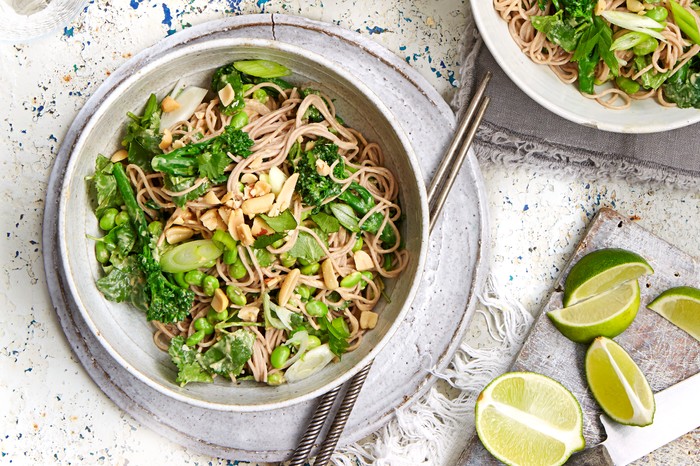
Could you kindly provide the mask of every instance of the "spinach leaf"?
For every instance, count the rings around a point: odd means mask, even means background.
[[[273,234],[260,236],[256,238],[252,248],[257,249],[263,249],[271,245],[281,239],[286,235],[283,233],[275,233]]]
[[[700,64],[697,60],[691,60],[666,81],[663,88],[664,95],[666,99],[677,104],[679,108],[700,108],[700,73],[693,68]]]
[[[94,194],[98,205],[95,209],[95,214],[98,218],[102,216],[107,209],[112,207],[119,208],[123,203],[122,198],[117,188],[116,182],[112,173],[113,163],[109,159],[102,155],[98,155],[96,162],[95,171],[94,175],[88,178],[90,185],[94,190]]]
[[[199,352],[194,349],[189,347],[185,344],[185,339],[181,336],[177,336],[171,340],[168,352],[173,362],[178,367],[178,373],[176,381],[182,387],[191,382],[196,382],[209,383],[213,382],[213,378],[198,361]]]
[[[107,275],[97,280],[96,284],[99,291],[102,292],[106,299],[116,302],[128,302],[145,311],[147,307],[148,298],[145,293],[145,279],[138,265],[136,257],[132,255],[128,257],[121,263],[113,266]]]
[[[555,15],[547,16],[531,16],[530,19],[533,26],[537,30],[544,33],[550,41],[560,46],[569,53],[575,50],[580,36],[580,32],[578,28],[571,24],[571,22],[563,20],[563,11],[559,11]]]
[[[319,212],[310,216],[311,218],[322,231],[327,234],[337,232],[339,231],[340,225],[338,219],[334,217],[323,212]]]
[[[356,216],[353,209],[349,205],[341,203],[332,203],[328,206],[335,217],[343,227],[352,232],[356,233],[360,231],[359,222],[360,219]]]
[[[214,373],[228,377],[232,376],[236,376],[240,374],[244,366],[252,356],[253,345],[256,337],[253,333],[245,329],[241,329],[229,334],[224,334],[218,342],[212,346],[201,356],[200,361],[203,367]]]
[[[297,222],[293,215],[289,209],[287,209],[274,218],[264,214],[260,214],[260,216],[276,233],[285,232],[290,230],[294,230],[297,226]]]
[[[647,89],[658,89],[666,80],[671,72],[658,73],[653,67],[641,75],[640,80],[643,87]],[[647,67],[649,63],[646,56],[635,56],[634,61],[636,71],[638,72]]]
[[[300,231],[295,242],[293,247],[288,252],[289,255],[296,258],[300,258],[308,261],[312,263],[318,262],[325,255],[323,249],[312,235],[304,231]],[[319,237],[323,238],[323,233],[317,230]]]
[[[122,143],[128,147],[128,158],[129,162],[137,165],[148,172],[151,171],[150,161],[154,155],[163,153],[159,146],[161,140],[161,136],[159,131],[160,121],[160,113],[157,98],[155,94],[151,94],[146,104],[143,115],[140,117],[130,112],[127,114],[131,121],[127,125],[127,133]]]

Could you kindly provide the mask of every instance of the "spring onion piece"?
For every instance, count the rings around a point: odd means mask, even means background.
[[[285,373],[285,377],[290,384],[304,379],[313,375],[323,369],[326,365],[332,361],[335,356],[327,343],[306,352],[304,356],[289,367]]]
[[[696,20],[693,14],[681,6],[674,0],[669,0],[674,18],[677,25],[686,36],[696,44],[700,44],[700,31]]]
[[[286,368],[292,365],[298,361],[306,352],[309,346],[309,336],[308,332],[304,331],[299,331],[294,334],[292,338],[288,339],[285,343],[286,345],[290,345],[298,346],[298,349],[296,353],[293,357],[286,361],[282,368]]]
[[[271,169],[270,167],[268,184],[271,186],[271,190],[275,195],[279,194],[287,178],[284,172],[274,165]]]
[[[163,271],[170,273],[186,272],[197,269],[216,259],[223,253],[223,249],[211,240],[197,240],[181,244],[165,252],[160,259],[160,265]]]
[[[601,16],[611,23],[625,29],[643,33],[658,39],[666,43],[666,38],[655,29],[661,30],[665,27],[658,22],[646,16],[641,16],[636,14],[616,11],[605,11],[600,14]]]
[[[639,44],[651,36],[647,34],[635,31],[633,31],[624,34],[616,39],[612,44],[610,48],[611,51],[620,50],[628,50]]]
[[[271,302],[269,294],[265,293],[263,295],[263,311],[266,322],[266,326],[270,326],[282,330],[293,330],[291,323],[291,318],[294,313],[286,308],[277,305]]]
[[[180,107],[172,112],[162,113],[160,124],[160,132],[162,132],[166,129],[169,128],[179,121],[186,121],[190,119],[194,113],[196,109],[202,102],[208,91],[199,87],[191,86],[181,91],[175,99],[180,105]]]
[[[238,61],[234,63],[235,69],[244,74],[265,79],[273,78],[277,78],[290,75],[291,73],[289,69],[277,63],[266,60],[248,60],[246,61]]]

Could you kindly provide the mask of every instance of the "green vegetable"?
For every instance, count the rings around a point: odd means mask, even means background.
[[[298,294],[303,301],[307,301],[310,297],[312,293],[312,290],[310,286],[301,284],[295,288],[295,293]]]
[[[362,273],[361,271],[362,278],[361,289],[365,288],[369,282],[373,281],[374,277],[373,273],[369,271],[363,271]]]
[[[650,9],[646,11],[645,16],[646,16],[660,23],[666,20],[668,16],[668,10],[664,7],[658,6]]]
[[[640,84],[633,80],[629,78],[621,76],[618,76],[615,81],[618,87],[622,90],[628,94],[634,94],[640,90]]]
[[[307,119],[311,122],[315,122],[317,123],[323,121],[325,119],[321,113],[314,105],[308,107],[308,108],[303,116],[304,119]],[[317,95],[321,96],[321,91],[311,88],[301,89],[300,92],[302,99],[310,95]],[[328,106],[328,102],[324,100]]]
[[[391,254],[386,254],[384,257],[383,266],[384,270],[389,271],[393,270],[392,258]]]
[[[639,56],[643,56],[651,53],[655,51],[658,47],[658,41],[652,37],[648,37],[633,47],[633,51],[635,55]]]
[[[307,350],[310,350],[314,348],[319,347],[322,343],[320,339],[317,336],[313,335],[309,335],[307,345]]]
[[[348,230],[356,233],[360,232],[359,219],[354,213],[353,208],[346,204],[333,202],[329,204],[329,208],[341,225]]]
[[[116,223],[116,217],[118,213],[117,209],[113,208],[108,208],[101,217],[99,221],[99,225],[102,230],[108,231],[115,227]]]
[[[347,340],[350,336],[349,330],[342,317],[337,317],[332,322],[324,318],[318,319],[317,322],[323,331],[325,331],[328,339],[328,343],[331,351],[339,357],[347,350],[348,344]]]
[[[343,158],[339,155],[337,146],[325,140],[318,140],[311,150],[303,153],[295,165],[295,172],[299,173],[299,178],[296,185],[296,190],[302,197],[305,204],[312,206],[319,206],[328,198],[336,195],[340,193],[340,185],[327,176],[323,176],[318,173],[316,167],[316,162],[319,158],[331,166],[337,162],[333,170],[333,175],[337,178],[345,178],[345,164]]]
[[[195,320],[193,324],[196,330],[204,332],[205,335],[211,335],[214,331],[214,327],[211,322],[209,322],[206,318],[202,317]]]
[[[237,249],[226,249],[224,252],[222,259],[223,263],[227,265],[231,265],[235,263],[238,258],[238,253]]]
[[[206,318],[212,323],[225,321],[228,317],[228,310],[226,309],[222,310],[224,311],[218,312],[212,308],[211,307],[207,313],[207,314]]]
[[[110,257],[110,253],[106,246],[103,242],[100,241],[95,243],[95,254],[96,258],[100,263],[104,264],[109,261]]]
[[[247,300],[241,289],[234,285],[228,285],[226,288],[226,294],[230,301],[233,305],[241,307],[246,305]]]
[[[675,103],[681,108],[700,108],[700,71],[698,71],[700,62],[696,56],[691,61],[687,63],[676,72],[673,76],[669,77],[663,87],[664,96],[670,101]]]
[[[248,124],[249,118],[247,114],[243,111],[239,111],[233,116],[229,124],[230,127],[237,129],[241,129]]]
[[[223,249],[214,240],[201,239],[180,244],[169,250],[162,255],[160,261],[160,265],[163,271],[171,273],[185,272],[202,267],[215,260],[223,254]]]
[[[151,94],[146,104],[143,115],[140,117],[130,112],[126,114],[131,119],[127,125],[127,133],[122,143],[127,147],[129,163],[135,164],[147,171],[150,171],[150,163],[153,156],[162,152],[159,146],[162,138],[159,131],[160,123],[160,110],[158,104],[158,100],[156,94]]]
[[[197,360],[199,353],[188,345],[182,336],[177,336],[171,340],[168,352],[173,362],[178,367],[178,373],[176,381],[180,386],[184,386],[188,383],[193,382],[198,382],[209,383],[213,381],[212,377],[201,365]]]
[[[258,262],[261,267],[267,267],[273,264],[275,260],[275,255],[271,253],[265,249],[253,249],[253,253],[257,262]]]
[[[226,115],[233,115],[244,108],[243,85],[240,74],[235,68],[233,62],[217,69],[212,78],[211,86],[213,91],[217,93],[229,84],[230,84],[234,92],[234,100],[227,106],[220,104],[221,112]]]
[[[290,268],[294,266],[296,262],[296,258],[290,255],[286,252],[279,255],[281,264],[285,267]]]
[[[267,380],[267,384],[271,386],[277,386],[283,384],[285,381],[284,376],[282,372],[277,372],[269,374],[268,373]]]
[[[108,274],[97,280],[96,284],[98,289],[108,300],[116,302],[130,302],[140,309],[146,310],[148,306],[148,297],[145,291],[145,279],[137,261],[136,256],[130,256],[121,263],[119,267],[113,266]]]
[[[203,280],[205,275],[204,273],[198,270],[190,270],[185,274],[184,278],[186,282],[190,285],[201,286]]]
[[[154,237],[159,237],[162,233],[163,229],[163,225],[162,222],[158,221],[153,221],[147,225],[147,231]]]
[[[122,225],[129,222],[130,220],[127,212],[123,211],[121,211],[116,215],[115,220],[116,225]]]
[[[172,274],[173,279],[180,288],[187,289],[189,288],[189,284],[185,281],[184,276],[184,272],[177,272]]]
[[[229,265],[229,272],[231,276],[234,280],[239,280],[247,275],[247,270],[240,257],[233,263],[233,264]]]
[[[199,344],[204,338],[206,336],[204,331],[200,330],[195,332],[187,338],[185,342],[187,346],[192,347],[193,347]]]
[[[219,288],[219,280],[215,277],[210,275],[206,275],[203,279],[202,284],[202,289],[205,295],[210,296],[214,296],[215,290]]]
[[[658,73],[653,67],[642,74],[639,80],[645,89],[658,89],[667,79],[670,72]],[[647,67],[649,62],[648,58],[643,56],[635,56],[634,61],[636,71],[638,72]]]
[[[275,233],[267,235],[263,235],[256,238],[253,244],[253,249],[264,249],[270,246],[274,246],[274,244],[283,239],[286,235],[283,233]]]
[[[363,244],[363,238],[360,236],[358,236],[353,246],[352,251],[353,253],[358,251],[362,250]]]
[[[253,93],[253,98],[264,104],[267,102],[268,96],[267,92],[263,89],[256,89]]]
[[[308,261],[308,263],[316,263],[324,257],[325,255],[323,248],[319,243],[312,235],[305,231],[299,231],[297,238],[292,248],[288,251],[288,255],[295,258]],[[323,239],[323,235],[316,232]]]
[[[607,10],[601,13],[601,17],[613,24],[627,30],[641,32],[647,34],[660,40],[665,41],[666,39],[658,31],[664,30],[664,25],[654,20],[650,17],[627,12]],[[596,16],[594,19],[603,20]]]
[[[277,233],[293,230],[298,226],[297,222],[289,209],[287,209],[275,217],[271,217],[267,215],[263,214],[258,215],[265,221],[265,223]]]
[[[212,241],[218,245],[222,249],[237,250],[237,241],[232,237],[230,233],[224,230],[217,229],[214,233],[212,237]]]
[[[692,14],[674,0],[669,0],[669,1],[675,22],[686,37],[696,44],[700,44],[700,31],[697,22]]]
[[[310,300],[306,305],[306,310],[308,314],[314,317],[324,317],[328,312],[328,308],[326,304],[321,301],[317,300]]]
[[[344,288],[352,288],[358,284],[362,278],[361,272],[355,271],[348,275],[343,278],[340,283],[340,286]]]
[[[320,230],[327,234],[333,233],[339,231],[340,227],[339,221],[334,217],[323,212],[317,212],[319,213],[312,214],[311,218],[316,224]]]
[[[612,43],[611,48],[612,51],[619,50],[627,50],[632,48],[643,42],[647,39],[653,39],[649,35],[639,32],[633,31],[624,34],[619,37]]]
[[[302,266],[300,269],[301,274],[306,275],[314,275],[318,272],[320,268],[320,264],[316,262],[317,263],[312,263],[308,265]]]
[[[278,369],[283,367],[289,358],[291,351],[289,347],[285,345],[280,345],[275,348],[270,355],[270,362],[273,367]]]
[[[87,179],[97,202],[95,209],[95,215],[99,218],[103,215],[106,210],[110,208],[117,208],[124,204],[116,184],[116,181],[112,173],[114,165],[109,159],[101,155],[96,158],[95,173]]]
[[[364,216],[368,214],[371,209],[375,207],[375,202],[373,197],[368,190],[357,183],[353,182],[348,189],[343,192],[338,198],[342,200],[352,207],[359,216]],[[374,212],[360,227],[361,230],[374,234],[378,232],[384,220],[384,216],[378,212]],[[392,227],[388,224],[384,226],[379,238],[387,245],[391,247],[396,243],[396,236]]]
[[[250,76],[267,79],[272,78],[278,78],[290,75],[291,71],[287,68],[277,63],[266,60],[247,60],[245,61],[238,61],[233,63],[235,69]]]
[[[254,342],[256,337],[253,333],[245,329],[241,329],[229,334],[223,334],[220,340],[208,349],[203,355],[200,360],[203,367],[211,372],[228,377],[239,375],[245,365],[251,357]]]
[[[569,53],[575,50],[579,39],[581,35],[581,29],[572,24],[572,22],[563,19],[563,11],[560,11],[555,14],[550,16],[530,16],[532,26],[537,30],[544,33],[550,41],[560,46]]]

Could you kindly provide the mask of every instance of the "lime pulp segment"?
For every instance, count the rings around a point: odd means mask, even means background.
[[[648,308],[656,312],[692,336],[700,342],[700,289],[684,286],[669,289],[661,294],[648,305]]]

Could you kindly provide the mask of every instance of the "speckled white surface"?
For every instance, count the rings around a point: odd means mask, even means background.
[[[23,45],[0,44],[0,198],[5,208],[0,223],[3,240],[0,247],[2,266],[0,297],[4,318],[0,337],[0,464],[96,464],[101,465],[184,464],[193,465],[228,464],[219,460],[190,453],[141,426],[118,409],[98,390],[72,355],[53,312],[45,285],[40,242],[43,199],[52,162],[61,138],[84,101],[109,73],[133,54],[149,46],[173,30],[235,13],[283,12],[336,23],[368,35],[413,64],[449,101],[454,91],[458,40],[466,3],[459,0],[400,0],[392,3],[363,0],[312,1],[238,0],[217,1],[193,0],[94,2],[61,32]],[[639,185],[622,180],[595,183],[585,179],[565,177],[533,168],[525,169],[484,166],[492,229],[492,272],[532,313],[536,312],[594,212],[603,205],[638,219],[645,227],[689,253],[700,256],[699,193]],[[471,334],[475,340],[483,339],[482,320],[475,318]],[[464,446],[456,442],[454,448],[457,452]]]

